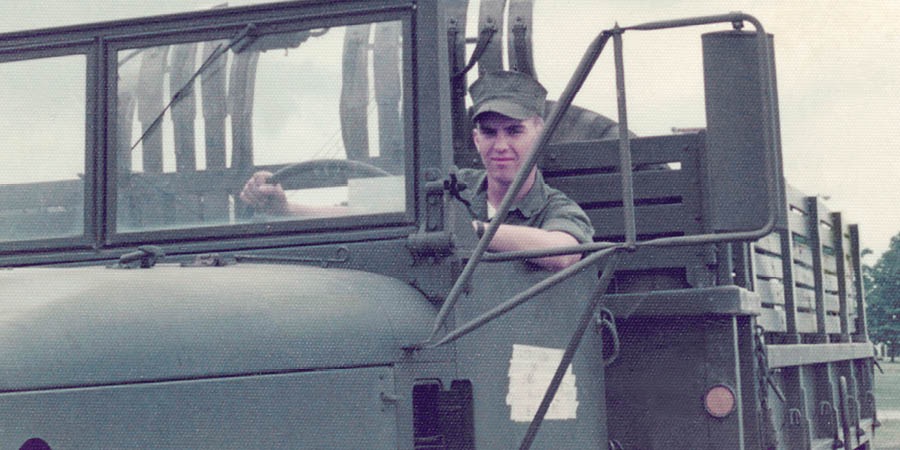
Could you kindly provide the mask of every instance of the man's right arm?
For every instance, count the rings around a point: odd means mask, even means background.
[[[267,171],[258,171],[246,183],[239,196],[242,201],[260,213],[278,216],[301,216],[318,217],[341,216],[353,214],[354,209],[344,206],[317,206],[300,204],[288,201],[286,193],[280,184],[273,184],[269,182],[273,174]]]
[[[505,224],[501,224],[494,235],[492,240],[488,247],[489,252],[503,252],[540,249],[546,249],[575,246],[579,244],[578,240],[567,232],[552,230],[547,230],[526,226]],[[563,269],[579,261],[583,255],[575,254],[552,256],[528,260],[546,269],[556,271]],[[474,224],[476,231],[479,227],[477,220]],[[487,224],[482,224],[486,228]]]

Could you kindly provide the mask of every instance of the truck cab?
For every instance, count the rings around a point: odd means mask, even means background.
[[[466,37],[467,1],[327,1],[303,0],[0,34],[0,78],[4,95],[0,202],[0,431],[2,448],[397,448],[402,449],[623,448],[870,448],[877,422],[856,229],[815,199],[786,187],[782,176],[771,39],[753,16],[737,13],[600,30],[562,96],[547,105],[547,127],[534,158],[548,182],[579,203],[595,224],[595,242],[572,248],[510,254],[485,252],[494,224],[479,241],[460,193],[456,170],[478,166],[464,94],[475,73],[508,68],[533,74],[530,1],[482,1],[476,38]],[[595,60],[610,47],[621,61],[623,35],[688,27],[718,23],[722,29],[703,36],[707,126],[686,134],[640,138],[629,133],[623,80],[616,120],[571,104]],[[245,182],[261,170],[311,212],[298,215],[256,210],[240,199]],[[542,271],[527,259],[554,253],[582,253],[579,263],[557,272]],[[507,63],[503,60],[502,23],[509,24]]]

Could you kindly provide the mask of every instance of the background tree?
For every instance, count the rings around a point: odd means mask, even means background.
[[[879,259],[873,267],[864,267],[864,280],[867,290],[866,295],[870,337],[875,342],[891,343],[888,350],[892,360],[895,354],[895,350],[900,344],[900,232],[891,239],[890,247]]]

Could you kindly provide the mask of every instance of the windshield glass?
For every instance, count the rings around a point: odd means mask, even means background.
[[[75,55],[4,63],[0,65],[0,168],[0,242],[81,236],[84,231],[85,114],[86,108],[85,81],[86,58],[82,55]]]
[[[117,232],[126,232],[296,220],[316,220],[349,216],[404,212],[407,207],[403,99],[401,22],[382,22],[258,36],[123,49],[118,52],[116,218]]]

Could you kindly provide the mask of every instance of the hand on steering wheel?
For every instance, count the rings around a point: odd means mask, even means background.
[[[289,211],[287,197],[281,185],[272,182],[273,174],[267,171],[259,171],[254,174],[245,184],[239,196],[242,201],[249,206],[256,212],[274,215],[286,215]]]
[[[290,215],[292,209],[285,193],[285,189],[281,184],[286,184],[288,189],[301,189],[341,185],[346,185],[349,178],[366,178],[390,176],[389,172],[368,163],[353,160],[333,159],[320,159],[307,161],[287,166],[273,173],[266,171],[256,172],[245,184],[240,194],[241,200],[256,212],[274,215]]]

